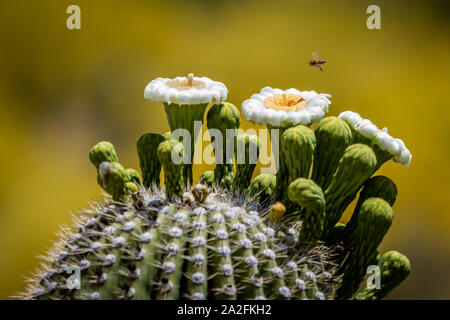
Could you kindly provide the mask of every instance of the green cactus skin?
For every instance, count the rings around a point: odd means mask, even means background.
[[[236,163],[236,171],[233,184],[235,190],[243,190],[247,189],[250,184],[253,173],[256,166],[256,161],[259,155],[261,148],[261,144],[258,137],[256,135],[246,134],[241,134],[236,137],[236,149],[235,153]],[[250,155],[254,153],[256,155],[256,159],[250,159]],[[255,160],[254,163],[250,163],[250,160]]]
[[[327,189],[336,170],[340,160],[344,154],[345,150],[350,144],[352,140],[352,133],[350,128],[346,122],[337,117],[326,117],[320,121],[315,131],[317,144],[321,147],[315,149],[313,169],[312,174],[312,178],[323,190]]]
[[[184,164],[183,168],[183,172],[184,182],[189,185],[191,185],[193,181],[192,174],[192,162],[194,155],[194,149],[198,134],[194,129],[194,122],[199,121],[203,124],[203,119],[207,105],[208,104],[185,105],[181,105],[164,103],[164,106],[170,128],[172,132],[178,129],[185,129],[189,131],[191,140],[190,143],[190,163]]]
[[[370,288],[366,288],[355,297],[356,300],[378,300],[383,298],[396,287],[409,275],[411,266],[408,258],[397,251],[388,251],[379,259],[378,265],[380,269],[381,275],[380,283],[381,287],[380,289],[376,289],[376,287]]]
[[[366,145],[360,144],[354,144],[347,147],[327,190],[325,191],[326,209],[326,218],[324,230],[330,230],[340,219],[345,209],[343,205],[348,197],[354,196],[365,181],[369,178],[377,164],[376,157],[372,149]],[[325,233],[323,239],[326,239],[327,235]]]
[[[214,152],[216,157],[216,166],[214,170],[214,176],[215,182],[225,188],[230,188],[232,185],[234,177],[234,158],[227,158],[227,153],[234,156],[234,145],[236,132],[240,124],[240,114],[238,109],[233,104],[226,102],[222,102],[211,107],[207,114],[207,126],[212,138],[215,135],[210,130],[219,130],[223,138],[223,145],[221,146],[213,139]]]
[[[207,170],[202,173],[199,178],[199,183],[205,185],[209,187],[213,185],[214,183],[214,171],[211,170]]]
[[[172,155],[178,155],[180,160],[184,154],[183,144],[175,140],[166,140],[159,144],[157,151],[157,156],[163,167],[164,171],[164,182],[166,190],[166,194],[168,198],[177,198],[182,196],[184,182],[183,173],[183,163],[177,164],[173,162]]]
[[[373,254],[391,225],[393,217],[393,211],[390,205],[384,200],[380,198],[369,198],[362,203],[356,222],[357,227],[354,231],[355,235],[355,243],[348,256],[342,268],[343,272],[342,284],[337,293],[338,299],[349,299],[358,288],[361,281],[363,280],[367,267],[374,259]]]
[[[119,160],[114,147],[110,142],[105,141],[101,141],[91,148],[89,155],[90,160],[93,165],[98,169],[101,163],[105,161],[110,162],[119,162]]]
[[[276,176],[271,174],[260,174],[253,179],[249,187],[249,193],[253,196],[257,196],[260,200],[260,202],[266,204],[269,202],[275,191],[276,183]]]
[[[304,209],[302,223],[301,236],[299,240],[303,243],[315,243],[322,234],[325,220],[325,198],[322,190],[314,181],[303,178],[298,178],[289,185],[288,192],[289,199],[296,204]]]
[[[160,143],[166,140],[162,135],[153,133],[146,133],[139,138],[137,144],[137,150],[139,158],[139,163],[143,177],[143,185],[148,188],[153,184],[159,185],[160,182],[161,164],[157,158],[157,149]]]
[[[52,262],[30,290],[28,299],[158,299],[162,300],[185,299],[291,299],[307,298],[314,299],[332,298],[329,292],[333,292],[334,284],[328,280],[334,272],[334,265],[327,260],[331,255],[320,246],[305,248],[300,254],[286,252],[290,247],[276,237],[276,231],[266,225],[265,220],[247,206],[238,206],[233,203],[235,197],[224,199],[220,192],[214,191],[212,201],[185,205],[180,202],[168,202],[160,190],[147,190],[141,189],[135,197],[146,201],[133,200],[123,204],[100,203],[95,205],[77,225],[78,232],[69,234],[59,246]],[[65,287],[67,279],[72,274],[64,270],[75,266],[81,270],[81,289],[71,291]]]
[[[350,220],[346,225],[345,236],[346,237],[345,244],[345,248],[350,249],[353,245],[354,239],[352,239],[353,235],[355,234],[354,231],[357,226],[356,222],[362,203],[369,198],[378,197],[376,198],[381,198],[388,202],[391,207],[393,206],[396,200],[398,192],[395,184],[392,180],[385,176],[376,176],[369,179],[364,185],[363,189],[361,190],[359,198],[354,211]]]

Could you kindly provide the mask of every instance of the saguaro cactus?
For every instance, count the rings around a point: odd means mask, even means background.
[[[251,180],[256,165],[247,160],[252,148],[259,152],[260,142],[256,136],[246,134],[235,136],[240,123],[239,110],[233,105],[223,101],[228,93],[226,87],[207,78],[198,78],[191,76],[172,79],[157,78],[147,86],[145,93],[147,100],[164,102],[171,129],[182,128],[192,131],[193,120],[201,121],[207,104],[213,104],[207,115],[207,125],[212,137],[232,138],[221,146],[218,140],[213,141],[217,163],[214,171],[205,171],[200,176],[200,183],[191,187],[192,166],[182,160],[187,151],[171,131],[163,134],[147,133],[138,140],[137,147],[143,180],[138,171],[121,165],[113,145],[103,140],[91,149],[89,156],[96,169],[98,184],[110,195],[84,212],[71,231],[67,231],[48,258],[50,263],[40,270],[23,296],[29,299],[315,299],[381,299],[409,275],[410,261],[395,250],[380,256],[377,249],[392,222],[397,188],[390,178],[382,176],[371,177],[382,163],[390,159],[409,165],[411,156],[401,140],[395,139],[358,115],[347,113],[321,120],[328,108],[330,96],[311,91],[283,90],[266,87],[241,104],[246,120],[280,130],[280,165],[277,175],[260,174]],[[381,288],[367,287],[355,295],[368,266],[380,267]],[[343,212],[360,190],[360,194],[352,217],[347,226],[339,222]],[[79,290],[68,288],[66,284],[74,269],[80,270]],[[164,173],[164,188],[158,180],[162,169]],[[307,126],[318,121],[315,132]]]

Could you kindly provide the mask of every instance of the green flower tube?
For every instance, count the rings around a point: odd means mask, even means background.
[[[165,190],[167,197],[172,199],[181,197],[183,193],[184,184],[183,175],[183,168],[182,159],[184,155],[184,150],[182,144],[176,140],[166,140],[161,143],[158,147],[157,152],[157,156],[159,160],[162,164],[164,171],[164,178]]]
[[[261,144],[258,137],[256,135],[246,134],[241,134],[236,137],[236,148],[235,152],[236,164],[236,173],[234,179],[234,186],[236,189],[245,190],[250,184],[251,180],[261,148]]]
[[[346,149],[350,144],[352,140],[352,133],[350,128],[346,122],[337,117],[326,117],[320,121],[315,131],[317,146],[315,149],[314,160],[312,175],[312,179],[324,190],[326,190],[333,176]]]
[[[195,122],[199,122],[199,129],[202,123],[207,104],[202,104],[181,106],[174,104],[163,103],[164,105],[168,120],[172,133],[178,129],[186,129],[189,133],[190,141],[187,142],[190,147],[187,151],[189,152],[189,162],[184,163],[183,170],[183,176],[186,184],[192,184],[192,165],[194,154],[195,143],[198,137],[198,133],[195,129]],[[186,144],[186,141],[182,142]]]
[[[349,222],[347,223],[345,231],[345,247],[348,249],[352,247],[352,243],[356,240],[352,238],[355,234],[354,231],[357,225],[356,224],[357,219],[362,203],[366,200],[374,197],[381,198],[388,202],[391,207],[393,206],[396,200],[398,194],[396,185],[392,180],[385,176],[376,176],[369,179],[364,185],[363,189],[361,190],[359,198],[352,216]]]
[[[346,148],[345,152],[339,163],[338,167],[330,183],[328,188],[325,192],[326,206],[326,220],[324,229],[326,234],[339,220],[345,208],[343,204],[347,204],[347,199],[356,194],[362,184],[369,178],[376,166],[377,162],[376,157],[372,149],[366,145],[360,144],[354,144]]]
[[[240,114],[238,109],[230,103],[222,102],[211,107],[207,114],[207,125],[212,141],[214,148],[214,152],[216,160],[216,166],[214,170],[214,179],[216,183],[222,187],[227,188],[231,187],[234,177],[234,147],[236,134],[240,124]]]
[[[380,269],[380,288],[377,289],[376,286],[367,287],[355,297],[356,300],[378,300],[383,298],[403,281],[409,275],[411,266],[409,259],[404,255],[397,251],[388,251],[379,259],[378,266]]]
[[[222,83],[214,81],[205,77],[194,77],[192,73],[185,77],[178,77],[173,79],[163,78],[159,78],[155,79],[148,84],[145,89],[144,96],[147,100],[157,102],[163,102],[167,117],[168,122],[172,133],[178,129],[188,130],[189,138],[186,142],[183,134],[184,151],[189,153],[188,161],[185,161],[183,169],[183,176],[186,184],[192,184],[192,162],[194,155],[194,148],[203,119],[206,108],[209,103],[219,103],[226,99],[228,92],[227,88]]]
[[[355,244],[348,256],[342,267],[343,275],[341,287],[337,290],[337,296],[341,299],[349,299],[358,288],[360,283],[363,279],[366,272],[366,268],[370,265],[374,258],[373,255],[391,225],[393,217],[393,211],[390,205],[384,200],[380,198],[369,198],[362,203],[360,211],[356,221],[355,236]]]
[[[162,135],[153,133],[146,133],[140,137],[137,143],[137,150],[139,158],[139,162],[141,170],[143,177],[143,185],[148,188],[153,184],[159,185],[160,182],[161,164],[157,156],[157,149],[160,143],[166,140]]]
[[[322,190],[314,181],[303,178],[298,178],[289,185],[288,192],[289,199],[296,204],[304,209],[302,216],[302,228],[298,239],[303,243],[314,244],[319,238],[322,235],[325,221],[325,199]]]

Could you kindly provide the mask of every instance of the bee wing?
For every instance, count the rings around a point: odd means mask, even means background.
[[[321,56],[321,53],[319,52],[312,52],[312,56],[314,60],[318,60]]]

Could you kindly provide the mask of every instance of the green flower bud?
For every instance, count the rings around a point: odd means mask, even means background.
[[[110,194],[115,201],[119,201],[123,200],[127,193],[127,177],[125,173],[125,170],[121,164],[116,162],[110,162],[104,161],[99,165],[98,174],[99,181],[104,190]]]
[[[364,182],[369,178],[377,164],[376,157],[372,149],[366,145],[360,144],[355,144],[348,147],[345,151],[343,156],[340,161],[337,169],[330,183],[328,188],[325,192],[326,206],[326,213],[325,232],[328,232],[340,219],[345,209],[344,204],[348,205],[347,200],[350,197],[354,197]]]
[[[370,288],[366,287],[363,291],[356,296],[355,299],[360,300],[376,300],[384,298],[389,292],[397,286],[409,275],[411,266],[408,258],[397,251],[389,251],[382,256],[378,262],[378,266],[380,269],[380,284],[381,288],[377,289],[375,286]]]
[[[234,146],[236,131],[240,124],[240,114],[238,109],[233,104],[226,102],[222,102],[211,107],[207,114],[207,126],[211,136],[216,160],[216,166],[214,170],[214,179],[219,186],[226,188],[231,187],[234,177],[234,165],[233,161],[234,155]],[[214,131],[214,129],[219,130],[220,134],[220,139]]]
[[[164,171],[164,181],[166,190],[166,194],[168,198],[172,198],[181,197],[183,193],[183,187],[184,183],[183,176],[183,164],[175,163],[173,157],[177,157],[176,161],[177,160],[182,160],[184,153],[183,145],[179,142],[175,140],[166,140],[161,143],[158,147],[157,151],[157,155],[159,160],[162,164]]]
[[[337,117],[326,117],[321,120],[315,131],[317,146],[315,150],[312,178],[323,190],[326,190],[333,176],[346,149],[350,144],[352,140],[352,133],[350,128],[346,122]]]
[[[127,182],[132,182],[136,184],[142,184],[141,179],[139,172],[134,169],[130,168],[126,169],[125,168],[124,172]]]
[[[238,189],[244,190],[250,185],[251,177],[252,177],[261,148],[261,144],[258,137],[256,135],[244,134],[239,134],[236,139],[236,149],[235,153],[236,161],[236,173],[234,179],[234,186]]]
[[[305,126],[301,125],[287,129],[283,134],[281,141],[281,152],[283,152],[286,164],[289,174],[286,178],[288,185],[298,178],[308,178],[310,169],[312,163],[314,151],[316,144],[316,139],[313,131]]]
[[[101,163],[105,161],[112,162],[117,162],[119,161],[114,147],[111,143],[106,141],[104,141],[97,143],[90,151],[89,156],[91,163],[98,169]]]
[[[392,180],[387,177],[383,176],[376,176],[371,178],[365,183],[363,188],[360,193],[358,201],[352,216],[350,220],[347,225],[345,232],[346,236],[346,242],[345,247],[349,249],[352,246],[354,231],[356,227],[356,222],[362,203],[366,200],[374,197],[381,198],[388,202],[390,206],[393,206],[396,200],[397,196],[397,188],[395,184]]]
[[[214,181],[214,171],[210,170],[206,170],[208,171],[205,171],[201,174],[199,179],[199,183],[207,186],[210,187],[213,185]]]
[[[275,190],[276,182],[276,176],[269,174],[260,174],[254,178],[250,185],[249,190],[250,194],[253,196],[259,197],[261,203],[269,202]]]
[[[161,164],[157,156],[157,149],[160,143],[166,140],[162,135],[151,133],[147,133],[140,137],[137,143],[137,149],[139,158],[139,162],[144,181],[143,182],[144,186],[148,188],[153,184],[159,185],[160,180]]]
[[[138,191],[138,187],[135,182],[132,182],[130,181],[125,183],[125,187],[128,192],[132,194]]]
[[[288,192],[289,199],[296,204],[304,208],[302,227],[300,234],[300,240],[307,243],[313,243],[317,241],[322,234],[325,220],[325,199],[321,188],[311,180],[303,178],[298,178],[289,185]]]
[[[393,217],[393,211],[390,205],[384,200],[380,198],[369,198],[363,202],[358,216],[355,222],[356,226],[354,231],[355,235],[355,239],[354,246],[351,250],[342,268],[344,274],[342,280],[342,286],[338,289],[337,294],[340,299],[349,299],[358,288],[365,275],[367,266],[374,260],[374,253],[391,225]]]

